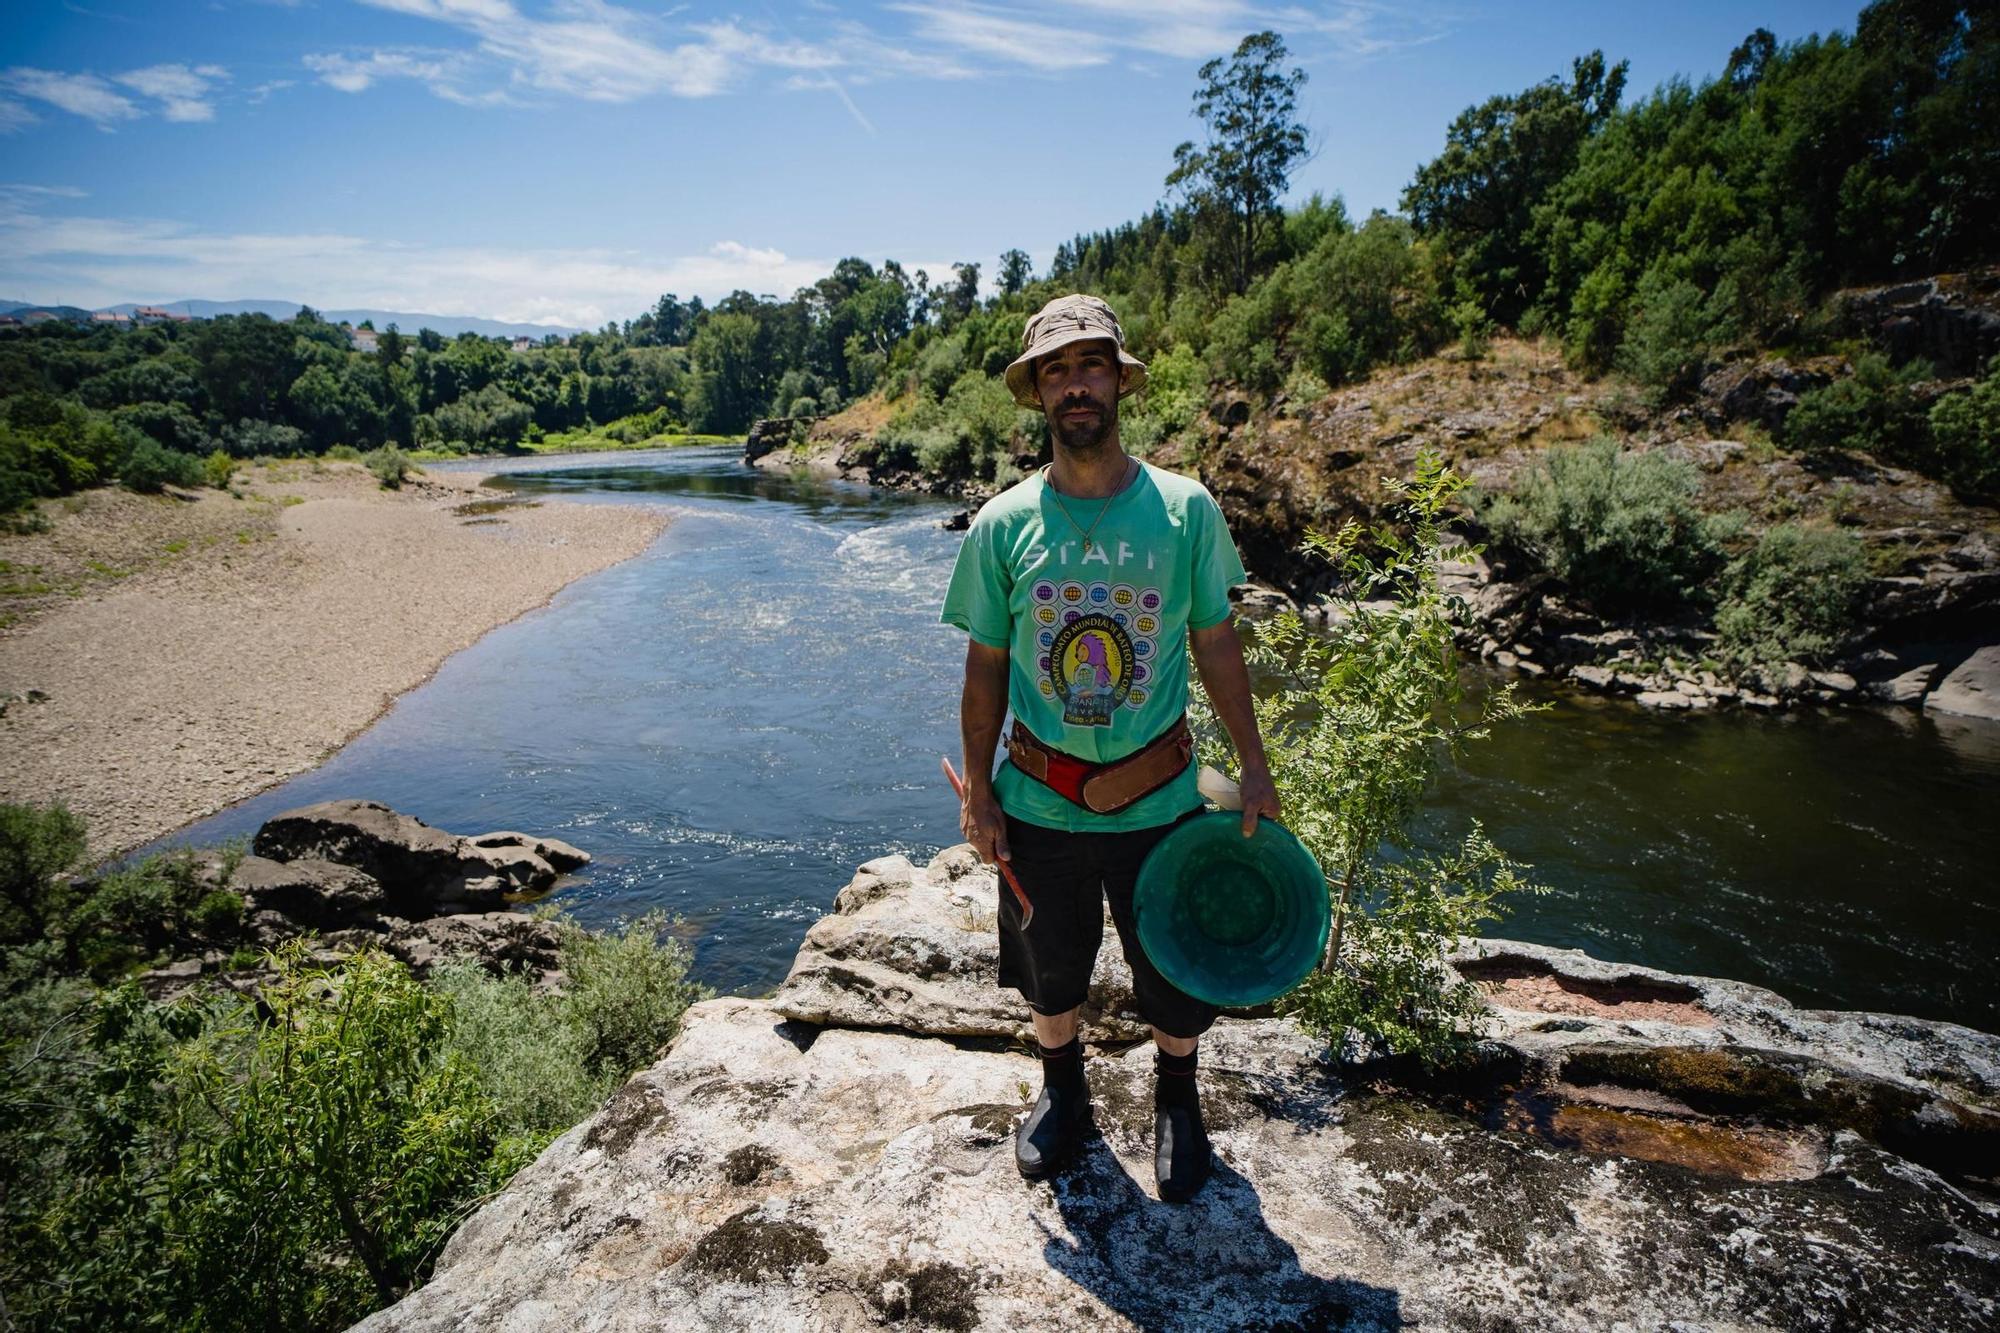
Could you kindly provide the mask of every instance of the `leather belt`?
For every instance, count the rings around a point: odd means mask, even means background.
[[[1108,763],[1092,763],[1044,744],[1016,720],[1007,739],[1009,758],[1016,768],[1079,806],[1098,814],[1114,814],[1167,785],[1188,767],[1193,754],[1193,739],[1184,715],[1167,731],[1133,753]]]

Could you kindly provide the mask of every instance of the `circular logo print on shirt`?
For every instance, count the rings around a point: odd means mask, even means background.
[[[1130,617],[1124,611],[1112,612],[1112,619],[1122,627],[1130,629]]]
[[[1109,586],[1102,583],[1090,585],[1088,592],[1088,596],[1091,603],[1098,607],[1103,607],[1110,601],[1111,591]]]
[[[1073,604],[1081,602],[1086,595],[1084,585],[1073,582],[1064,584],[1061,588],[1060,593],[1062,600],[1067,603]]]
[[[1042,664],[1064,706],[1064,722],[1069,725],[1092,726],[1109,725],[1112,713],[1126,700],[1133,686],[1136,647],[1125,630],[1107,615],[1092,612],[1064,626]]]
[[[1044,674],[1049,673],[1051,665],[1051,657],[1047,654],[1042,654],[1038,660],[1039,667]]]
[[[1065,610],[1062,614],[1062,619],[1065,624],[1072,623],[1081,617],[1084,613],[1074,608],[1070,608]]]
[[[1058,620],[1058,614],[1054,606],[1045,605],[1035,608],[1035,618],[1042,625],[1053,625]]]
[[[1055,636],[1055,631],[1047,629],[1038,632],[1037,641],[1039,646],[1046,649],[1052,646]]]
[[[1051,581],[1044,580],[1036,583],[1033,590],[1033,599],[1037,602],[1052,602],[1057,595],[1057,588]]]
[[[1161,602],[1161,595],[1157,590],[1147,589],[1140,594],[1139,601],[1141,606],[1148,611],[1155,611],[1159,609]]]
[[[1159,627],[1159,622],[1156,616],[1145,614],[1141,614],[1134,619],[1134,628],[1139,634],[1149,636],[1155,633]]]
[[[1134,681],[1143,683],[1150,678],[1150,668],[1142,661],[1136,663],[1134,669]]]
[[[1150,656],[1153,650],[1153,645],[1150,639],[1141,638],[1133,641],[1133,647],[1136,654],[1141,657]]]
[[[1053,682],[1045,675],[1039,680],[1039,689],[1044,698],[1054,700],[1056,692]]]
[[[1130,606],[1135,602],[1137,594],[1135,590],[1128,586],[1120,585],[1112,590],[1112,601],[1114,605],[1121,608]]]
[[[1129,705],[1135,708],[1142,706],[1149,696],[1146,690],[1136,686],[1128,693],[1126,701]]]

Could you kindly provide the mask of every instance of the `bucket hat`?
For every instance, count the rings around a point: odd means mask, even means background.
[[[1022,334],[1022,352],[1005,370],[1005,382],[1018,405],[1039,411],[1043,407],[1034,382],[1033,363],[1037,358],[1072,342],[1108,338],[1116,345],[1120,364],[1128,371],[1121,375],[1120,399],[1141,387],[1146,382],[1146,365],[1125,351],[1122,329],[1110,306],[1094,296],[1075,294],[1054,298],[1028,321]]]

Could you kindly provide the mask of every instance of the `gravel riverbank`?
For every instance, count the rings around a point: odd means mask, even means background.
[[[313,767],[365,728],[396,699],[486,632],[545,604],[568,583],[637,555],[663,530],[666,516],[643,508],[563,503],[479,506],[481,474],[433,474],[386,492],[356,464],[283,463],[244,469],[233,492],[205,491],[146,497],[107,489],[42,506],[52,530],[0,541],[0,801],[65,802],[89,821],[93,850],[104,855],[136,846]]]

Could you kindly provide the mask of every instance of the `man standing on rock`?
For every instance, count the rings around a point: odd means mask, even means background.
[[[1116,317],[1102,300],[1076,294],[1051,301],[1025,326],[1022,352],[1004,376],[1017,402],[1045,413],[1053,441],[1053,462],[985,504],[969,527],[946,597],[941,620],[969,634],[961,710],[966,782],[960,828],[984,861],[1008,861],[1034,906],[1029,927],[1009,892],[999,895],[1000,984],[1020,991],[1030,1005],[1045,1076],[1040,1097],[1016,1136],[1017,1166],[1029,1178],[1047,1177],[1073,1153],[1091,1120],[1077,1022],[1101,939],[1105,898],[1133,977],[1137,1003],[1156,1040],[1156,1175],[1162,1200],[1190,1199],[1210,1173],[1210,1150],[1196,1092],[1197,1045],[1217,1011],[1167,982],[1138,945],[1132,899],[1141,862],[1172,826],[1201,809],[1186,720],[1188,649],[1240,759],[1245,834],[1280,809],[1252,709],[1248,678],[1226,593],[1246,576],[1217,504],[1200,483],[1127,456],[1119,437],[1118,402],[1145,382],[1145,365],[1127,353]],[[1012,710],[1007,762],[991,772],[1005,713]]]

